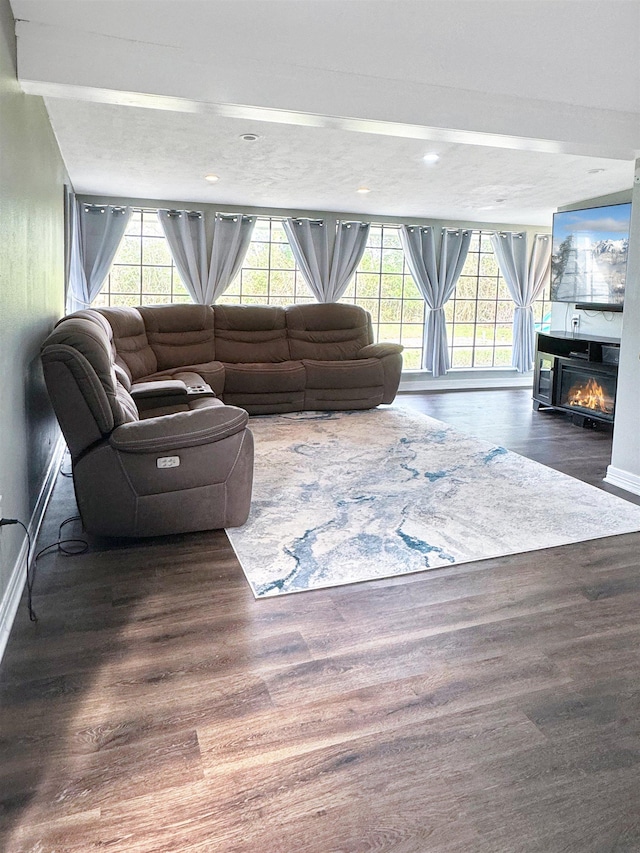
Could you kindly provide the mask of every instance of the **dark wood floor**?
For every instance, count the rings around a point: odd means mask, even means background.
[[[45,557],[40,563],[35,604],[41,620],[33,627],[21,607],[0,671],[0,849],[6,853],[84,853],[95,850],[134,853],[453,853],[627,853],[640,850],[640,533],[354,586],[255,602],[223,532],[127,544],[95,545],[86,555]],[[610,455],[610,432],[579,429],[560,414],[532,412],[527,391],[491,391],[402,396],[401,402],[600,486]],[[49,512],[60,512],[65,502],[58,497]]]

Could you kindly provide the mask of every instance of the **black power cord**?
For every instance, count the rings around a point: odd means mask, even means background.
[[[88,550],[89,546],[88,542],[82,538],[75,538],[61,539],[62,531],[64,526],[72,522],[81,520],[80,515],[74,515],[66,519],[59,525],[58,536],[57,540],[41,549],[35,556],[34,563],[45,553],[51,549],[57,547],[58,551],[68,556],[73,556],[84,553]]]
[[[65,555],[72,556],[84,553],[88,550],[89,544],[85,539],[77,538],[62,539],[62,532],[64,525],[80,519],[79,515],[67,517],[59,526],[58,539],[37,552],[33,560],[33,568],[31,568],[31,552],[32,546],[31,537],[27,528],[21,520],[4,518],[0,520],[0,527],[8,525],[20,525],[23,529],[27,538],[28,547],[27,552],[26,575],[28,616],[33,623],[38,621],[32,602],[37,563],[40,557],[54,548]]]

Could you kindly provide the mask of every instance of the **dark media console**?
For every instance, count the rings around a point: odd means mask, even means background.
[[[614,418],[620,340],[616,338],[585,336],[578,333],[553,332],[549,333],[538,333],[534,371],[533,404],[534,410],[548,408],[560,410],[570,413],[574,422],[583,426],[592,426],[599,422],[612,423]]]

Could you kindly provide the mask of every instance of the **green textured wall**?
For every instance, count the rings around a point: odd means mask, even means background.
[[[23,94],[16,79],[14,22],[8,0],[0,0],[0,389],[0,491],[3,517],[17,517],[29,524],[58,436],[58,429],[46,395],[39,359],[39,345],[63,311],[63,196],[66,173],[42,98]],[[4,599],[11,571],[16,562],[22,540],[17,526],[0,529],[0,604]]]

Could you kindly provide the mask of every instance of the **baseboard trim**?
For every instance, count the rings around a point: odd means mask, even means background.
[[[423,372],[403,373],[399,387],[400,392],[442,391],[449,390],[480,390],[520,388],[533,388],[533,377],[531,373],[519,374],[514,370],[453,370],[445,375],[435,378],[429,373]]]
[[[634,494],[640,495],[640,476],[637,475],[611,465],[608,465],[607,472],[604,481],[612,485]]]
[[[26,579],[26,564],[28,549],[28,545],[26,535],[13,567],[7,588],[0,603],[0,663],[2,660],[19,605]],[[61,434],[54,448],[46,474],[33,512],[27,527],[32,543],[35,544],[53,489],[66,447]],[[31,559],[36,553],[32,550]]]

